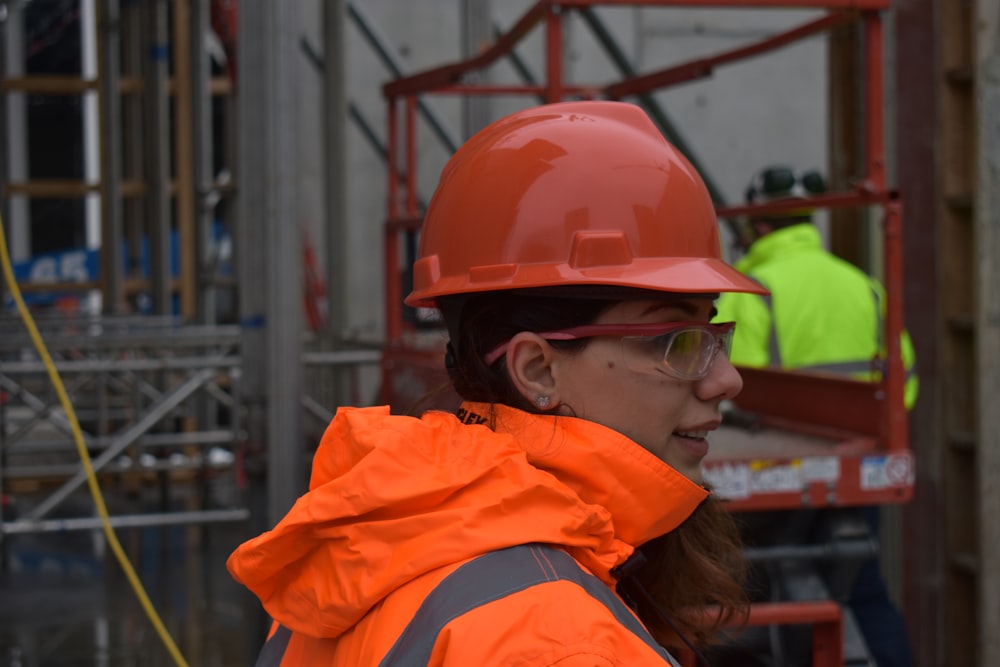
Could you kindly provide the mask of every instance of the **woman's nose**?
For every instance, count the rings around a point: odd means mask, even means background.
[[[708,401],[716,399],[723,400],[730,400],[739,394],[743,386],[743,381],[741,376],[725,354],[718,354],[713,361],[706,376],[696,383],[695,392],[699,399]]]

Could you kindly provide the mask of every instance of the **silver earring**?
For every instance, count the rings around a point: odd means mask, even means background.
[[[538,408],[543,409],[547,408],[551,405],[551,400],[549,396],[545,395],[540,395],[535,399],[535,403]]]

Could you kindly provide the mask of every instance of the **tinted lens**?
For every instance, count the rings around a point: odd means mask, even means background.
[[[681,376],[688,378],[698,377],[706,371],[714,355],[714,350],[716,343],[715,335],[707,330],[697,329],[681,330],[673,334],[665,355],[665,361],[668,367]]]
[[[648,372],[653,371],[666,373],[678,378],[688,380],[698,380],[706,375],[718,350],[728,353],[732,332],[719,334],[709,328],[693,327],[658,336],[639,336],[623,337],[622,342],[624,358],[628,367],[633,370]]]

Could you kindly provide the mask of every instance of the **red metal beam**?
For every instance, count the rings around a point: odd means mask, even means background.
[[[800,602],[760,603],[752,604],[747,625],[813,625],[812,666],[817,667],[842,667],[844,658],[842,611],[839,605],[831,601],[806,601]]]
[[[884,44],[881,17],[876,13],[869,13],[864,16],[865,82],[865,107],[867,170],[867,178],[875,189],[883,189],[886,183],[886,166],[884,140],[884,120],[882,112],[884,105],[884,73],[882,63],[882,55],[884,51]]]
[[[550,0],[544,0],[531,7],[509,31],[498,38],[491,47],[477,56],[464,61],[446,65],[413,75],[393,80],[383,86],[383,94],[390,99],[401,95],[425,93],[441,87],[457,83],[465,73],[482,69],[508,54],[517,42],[524,38],[538,23],[544,19],[549,11]]]
[[[383,86],[383,93],[388,97],[436,91],[441,88],[458,84],[466,73],[487,67],[506,55],[541,21],[547,21],[547,31],[551,34],[553,23],[559,23],[562,10],[600,5],[663,7],[695,6],[745,8],[745,3],[732,0],[688,0],[684,2],[671,2],[667,0],[541,0],[526,11],[510,30],[499,37],[490,48],[470,59],[445,65],[391,81]],[[608,86],[605,90],[610,97],[617,98],[651,89],[707,76],[714,66],[774,49],[814,33],[831,28],[852,18],[850,10],[874,10],[889,9],[889,0],[767,0],[754,6],[794,8],[820,8],[840,11],[757,44],[712,58],[704,59]],[[551,99],[551,87],[561,81],[561,76],[552,77],[551,67],[559,67],[560,60],[552,57],[551,48],[548,61],[549,67],[550,102],[560,98]]]
[[[794,29],[780,33],[759,42],[711,57],[700,59],[622,81],[605,87],[604,92],[607,97],[616,99],[647,92],[656,89],[709,76],[716,66],[740,60],[774,50],[800,40],[810,35],[825,31],[857,19],[853,13],[845,12],[828,15]]]
[[[436,95],[517,95],[532,96],[538,98],[545,98],[550,89],[547,85],[491,84],[474,84],[456,83],[437,87],[431,92]],[[595,98],[601,91],[599,86],[587,85],[565,85],[561,86],[563,97]]]
[[[744,0],[559,0],[555,3],[564,7],[617,6],[672,7],[742,8],[788,8],[844,10],[876,10],[889,9],[892,0],[755,0],[751,2]]]
[[[840,623],[842,619],[842,610],[837,603],[827,600],[817,601],[759,603],[751,605],[750,613],[747,622],[747,626],[802,623]]]
[[[884,402],[886,433],[889,449],[908,446],[908,415],[905,405],[905,369],[902,362],[901,345],[901,335],[904,330],[903,296],[905,287],[903,278],[902,207],[898,201],[886,205],[883,223],[885,278],[885,285],[887,297],[885,324],[887,367],[883,380],[886,396]]]
[[[743,378],[743,390],[733,401],[743,410],[785,419],[789,421],[826,426],[863,435],[883,437],[880,420],[881,412],[880,405],[886,400],[878,394],[883,390],[879,384],[848,379],[839,376],[758,368],[741,368],[740,372]]]
[[[813,625],[812,663],[813,667],[842,667],[844,662],[843,615],[840,606],[835,602],[825,600],[817,601],[755,603],[751,605],[749,615],[746,621],[746,626],[785,625]],[[678,651],[677,659],[683,667],[694,667],[698,664],[695,655],[689,650]],[[711,607],[703,610],[706,619],[713,618],[717,610]]]
[[[810,207],[817,209],[824,209],[880,205],[884,206],[898,198],[898,193],[894,190],[872,190],[867,188],[867,184],[863,184],[859,190],[851,192],[836,192],[813,196],[809,200]],[[716,210],[718,216],[724,218],[731,218],[749,215],[761,215],[778,213],[801,209],[802,205],[801,200],[790,200],[770,203],[721,207]]]

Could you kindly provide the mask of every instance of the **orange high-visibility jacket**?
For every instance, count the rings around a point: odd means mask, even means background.
[[[240,546],[227,561],[231,574],[260,598],[275,627],[258,664],[351,667],[425,664],[451,667],[530,666],[593,667],[673,664],[615,595],[613,569],[627,560],[636,547],[679,526],[707,496],[706,491],[621,434],[593,422],[574,418],[533,415],[506,407],[466,403],[457,415],[432,411],[419,418],[391,416],[387,407],[340,409],[324,435],[314,460],[310,488],[274,529]],[[495,410],[494,429],[481,423]]]

